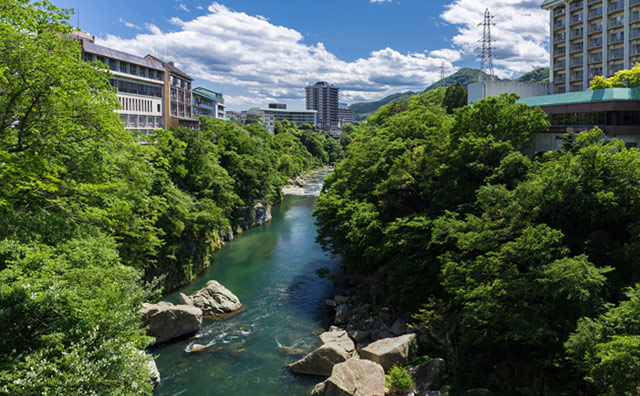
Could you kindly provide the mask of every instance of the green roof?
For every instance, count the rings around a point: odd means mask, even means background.
[[[541,6],[541,8],[545,9],[553,6],[557,4],[560,4],[565,2],[562,0],[545,0]]]
[[[532,107],[543,106],[554,106],[574,104],[592,103],[618,101],[640,101],[640,88],[607,88],[609,89],[592,90],[551,95],[523,98],[518,101],[524,103]]]
[[[218,93],[202,87],[196,87],[198,88],[194,88],[192,92],[200,95],[209,99],[216,101],[222,98],[223,97],[222,93]]]
[[[285,109],[265,108],[259,108],[258,110],[266,112],[285,113],[307,113],[314,114],[318,112],[317,110],[303,110]]]

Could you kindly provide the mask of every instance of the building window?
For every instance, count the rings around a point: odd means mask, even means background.
[[[108,61],[110,70],[115,70],[116,68],[116,60],[114,59],[109,59]]]
[[[157,112],[160,113],[161,111],[161,105],[159,104],[157,104]]]
[[[102,63],[105,64],[106,64],[105,59],[105,58],[101,56],[97,56],[97,61]]]
[[[120,72],[125,73],[126,73],[126,63],[121,61],[119,63],[120,68]]]
[[[130,74],[135,75],[137,74],[137,66],[132,64],[130,64],[129,69]]]
[[[142,77],[146,77],[146,69],[142,67],[140,67],[139,75]]]
[[[155,78],[155,74],[153,69],[149,69],[148,76],[148,78],[153,79]]]
[[[84,60],[87,62],[92,62],[93,60],[93,55],[88,53],[85,53],[84,56]]]

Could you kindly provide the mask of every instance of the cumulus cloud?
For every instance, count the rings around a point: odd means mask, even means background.
[[[127,21],[122,18],[119,18],[119,22],[123,24],[127,27],[132,28],[137,30],[141,30],[142,28],[139,26]]]
[[[478,40],[482,37],[482,27],[477,25],[483,21],[484,10],[488,8],[494,17],[495,26],[492,26],[494,64],[497,68],[496,73],[501,77],[510,77],[518,73],[529,71],[535,67],[549,66],[549,53],[547,49],[549,32],[549,12],[540,8],[540,0],[487,0],[482,2],[475,0],[456,0],[446,6],[441,18],[449,24],[458,25],[458,33],[451,39],[454,46],[467,56],[475,54],[479,44]]]
[[[327,81],[341,88],[341,101],[353,101],[377,99],[387,94],[409,90],[420,90],[439,79],[441,63],[445,63],[447,70],[454,70],[453,61],[458,58],[456,51],[448,50],[428,54],[420,53],[401,53],[390,48],[386,48],[371,52],[368,56],[348,62],[340,59],[325,48],[322,43],[308,44],[303,43],[303,35],[296,30],[270,23],[266,18],[235,11],[214,2],[204,15],[188,20],[177,18],[170,19],[175,29],[164,30],[152,25],[147,25],[148,32],[142,33],[130,39],[109,35],[100,44],[143,56],[154,48],[169,49],[167,58],[193,77],[209,81],[215,84],[229,84],[245,88],[253,96],[252,104],[274,99],[300,99],[304,97],[304,86],[320,81]],[[244,102],[248,98],[238,97],[230,101]]]

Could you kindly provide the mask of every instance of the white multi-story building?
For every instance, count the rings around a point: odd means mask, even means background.
[[[112,75],[109,81],[117,90],[117,96],[123,108],[117,110],[127,130],[147,134],[165,127],[163,98],[165,75],[165,69],[161,63],[115,50],[95,44],[88,40],[82,39],[83,57],[85,61],[100,61],[108,67]]]
[[[574,92],[588,89],[590,80],[597,75],[610,76],[623,69],[628,69],[640,60],[640,0],[545,0],[541,7],[550,11],[551,45],[551,67],[550,74],[554,93]]]

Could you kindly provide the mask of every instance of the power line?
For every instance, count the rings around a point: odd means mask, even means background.
[[[480,70],[488,74],[492,80],[494,78],[493,55],[493,48],[492,46],[493,40],[491,36],[491,26],[496,26],[493,22],[493,17],[488,9],[486,9],[484,15],[484,21],[477,26],[483,26],[483,35],[481,41],[480,39],[481,45],[480,49],[481,53],[479,56],[481,63]]]

